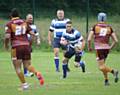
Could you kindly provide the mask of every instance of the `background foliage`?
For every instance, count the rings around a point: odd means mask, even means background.
[[[50,49],[47,47],[49,47],[47,43],[47,35],[51,21],[55,16],[56,18],[56,10],[59,9],[64,9],[65,11],[65,17],[69,18],[73,21],[75,28],[76,28],[81,31],[84,36],[87,37],[86,32],[86,23],[87,5],[87,1],[89,1],[89,16],[88,14],[89,20],[89,30],[96,22],[96,16],[98,12],[106,12],[108,16],[108,21],[113,27],[117,34],[119,39],[120,39],[120,32],[119,34],[120,28],[119,30],[120,24],[120,18],[119,20],[120,14],[120,9],[119,4],[120,6],[120,0],[0,0],[0,43],[1,41],[0,46],[3,47],[4,31],[4,26],[9,19],[9,14],[11,9],[15,7],[19,9],[21,14],[21,17],[25,19],[25,16],[29,13],[33,13],[34,15],[34,21],[37,26],[40,33],[41,38],[42,42],[41,48]],[[115,50],[120,51],[120,43],[116,46]]]

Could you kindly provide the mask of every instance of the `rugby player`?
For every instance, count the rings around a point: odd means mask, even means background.
[[[57,18],[52,20],[49,30],[48,35],[48,41],[49,45],[52,45],[52,33],[54,32],[53,49],[54,47],[53,51],[54,49],[54,62],[56,67],[56,71],[59,72],[60,71],[59,68],[59,52],[60,46],[64,51],[65,53],[66,47],[66,46],[61,45],[60,42],[61,37],[64,30],[66,30],[66,26],[65,28],[66,24],[66,22],[71,20],[67,19],[69,18],[64,18],[64,11],[62,10],[57,10]],[[70,70],[67,65],[67,70],[70,71]]]
[[[27,34],[27,35],[30,45],[31,53],[32,51],[32,44],[35,39],[35,43],[38,45],[40,45],[40,43],[39,32],[37,31],[37,27],[36,26],[33,22],[33,15],[32,14],[28,14],[26,17],[26,21],[31,28],[32,30],[32,32],[34,32],[36,37],[35,38],[34,40],[33,37],[29,34]],[[24,69],[24,75],[27,76],[31,76],[31,78],[34,74],[32,72],[28,72],[28,71],[25,67]]]
[[[113,81],[118,82],[118,71],[113,69],[114,68],[109,68],[111,67],[106,66],[105,62],[110,50],[113,48],[118,41],[118,40],[115,33],[110,25],[107,24],[106,21],[107,18],[106,13],[101,12],[101,13],[98,14],[98,23],[93,26],[89,34],[88,39],[88,50],[91,51],[93,50],[91,46],[91,41],[93,36],[94,38],[94,44],[96,52],[96,56],[97,54],[96,59],[98,64],[99,70],[103,73],[104,77],[104,82],[105,86],[108,86],[109,84],[108,73],[112,73],[115,78],[115,80]],[[112,42],[110,45],[109,42],[110,38],[112,38]]]
[[[5,29],[5,48],[8,49],[9,47],[9,42],[11,42],[11,56],[13,64],[14,67],[17,75],[21,83],[21,88],[19,89],[24,90],[29,88],[29,84],[26,81],[24,77],[24,73],[23,75],[21,68],[22,62],[25,66],[25,68],[31,72],[33,72],[36,76],[39,81],[40,85],[43,85],[44,84],[44,80],[42,74],[40,72],[36,71],[36,70],[31,64],[31,54],[29,46],[29,42],[27,37],[27,33],[31,34],[31,35],[35,36],[35,34],[33,33],[31,28],[30,27],[24,20],[20,19],[18,10],[16,8],[12,9],[10,16],[11,18],[11,20],[6,24]]]
[[[65,52],[63,62],[62,60],[63,64],[62,66],[63,72],[63,78],[66,78],[67,76],[67,65],[70,58],[74,55],[75,55],[75,65],[76,67],[80,66],[82,68],[82,72],[85,72],[85,64],[82,60],[81,62],[81,57],[83,54],[83,50],[85,46],[85,41],[83,37],[80,32],[72,27],[72,22],[70,21],[69,20],[66,24],[66,30],[63,32],[60,43],[64,45],[67,45],[67,51]],[[77,43],[79,45],[80,43],[80,47],[78,46],[76,46]]]

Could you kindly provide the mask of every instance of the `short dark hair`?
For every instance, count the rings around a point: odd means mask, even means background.
[[[19,13],[17,9],[18,8],[13,8],[11,11],[10,16],[13,17],[19,17]]]
[[[69,21],[65,24],[72,24],[72,21]]]

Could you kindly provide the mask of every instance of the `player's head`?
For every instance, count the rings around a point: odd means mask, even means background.
[[[106,21],[107,17],[106,13],[101,12],[99,13],[98,14],[98,19],[99,23],[101,20],[102,22]]]
[[[26,17],[26,21],[29,23],[33,23],[33,15],[32,14],[28,14]]]
[[[11,18],[18,17],[19,17],[19,13],[17,9],[15,8],[14,7],[11,11],[10,16]]]
[[[70,21],[69,20],[66,24],[66,30],[67,32],[71,32],[72,28],[72,22]]]
[[[62,10],[57,10],[57,15],[58,19],[62,20],[63,18],[64,20],[64,10],[60,9]]]

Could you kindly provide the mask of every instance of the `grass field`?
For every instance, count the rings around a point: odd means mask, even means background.
[[[86,64],[86,73],[82,73],[80,68],[75,68],[73,64],[74,60],[75,59],[71,59],[70,62],[70,67],[71,71],[68,75],[68,77],[67,79],[63,79],[59,78],[62,76],[62,67],[61,69],[60,67],[61,72],[58,73],[56,72],[55,71],[53,60],[53,54],[52,52],[48,52],[34,51],[32,55],[32,64],[39,70],[43,73],[45,80],[45,85],[41,87],[39,85],[38,80],[34,77],[27,77],[26,79],[31,85],[30,89],[25,91],[18,91],[18,87],[20,84],[20,83],[16,75],[12,65],[11,63],[10,54],[9,52],[0,52],[0,95],[120,95],[119,93],[120,87],[120,82],[116,83],[114,83],[113,75],[109,74],[110,82],[110,86],[106,87],[104,86],[103,81],[103,77],[101,72],[97,69],[97,65],[95,59],[95,54],[93,53],[85,53],[84,57],[82,58],[85,60]],[[107,65],[115,68],[120,70],[120,63],[119,65],[120,59],[120,54],[118,53],[111,53],[108,58],[107,63]],[[62,59],[62,53],[60,53],[60,59]],[[61,67],[61,63],[60,66]]]

